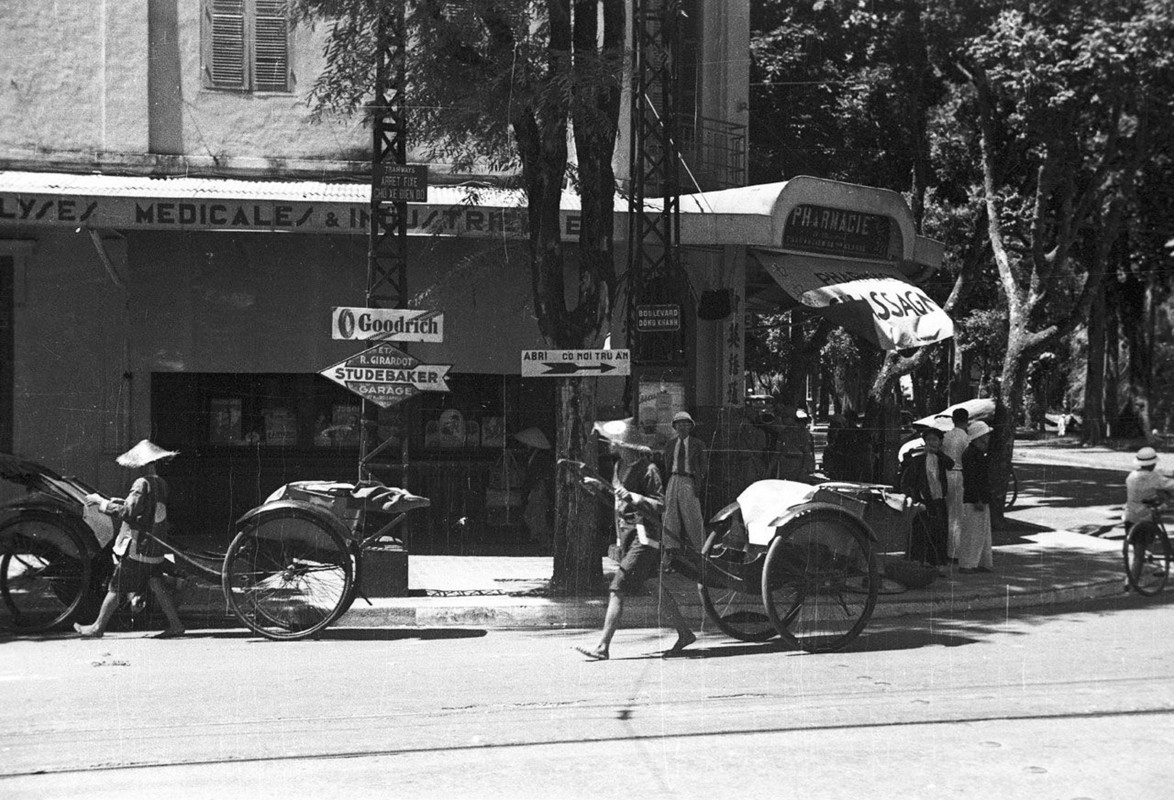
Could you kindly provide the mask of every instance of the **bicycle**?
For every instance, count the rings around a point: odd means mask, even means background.
[[[1128,586],[1142,596],[1152,596],[1161,592],[1167,583],[1174,554],[1161,517],[1161,510],[1165,503],[1161,498],[1144,502],[1151,511],[1151,519],[1138,521],[1131,526],[1125,537],[1123,545],[1123,556]]]

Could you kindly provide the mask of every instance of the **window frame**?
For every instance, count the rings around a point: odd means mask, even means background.
[[[288,95],[294,92],[295,78],[292,65],[292,0],[201,0],[201,75],[203,89],[261,95]],[[276,49],[277,61],[284,57],[284,79],[281,87],[267,76],[259,77],[267,70],[259,69],[259,60],[271,49]],[[267,37],[265,20],[282,19],[284,35],[272,35],[274,28],[270,27]],[[239,58],[239,71],[234,69],[233,61]],[[219,62],[221,58],[227,62],[221,70]],[[239,55],[231,52],[234,44]],[[221,28],[217,21],[229,28]]]

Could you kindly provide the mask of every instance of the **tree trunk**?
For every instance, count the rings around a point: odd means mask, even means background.
[[[1021,341],[1022,335],[1012,319],[1009,334],[1008,349],[1004,358],[1001,376],[992,387],[992,393],[996,403],[990,454],[990,482],[992,494],[991,512],[992,526],[1002,526],[1004,519],[1006,491],[1012,466],[1016,425],[1023,405],[1024,371],[1025,352]]]
[[[1090,309],[1087,331],[1088,345],[1084,401],[1084,420],[1082,436],[1083,442],[1090,445],[1100,445],[1104,440],[1104,381],[1105,351],[1104,295],[1102,291],[1097,293]]]
[[[552,593],[564,596],[585,596],[601,594],[604,590],[602,557],[606,549],[606,540],[601,528],[610,514],[605,504],[583,490],[572,470],[557,469],[556,516],[554,533]],[[593,467],[598,464],[594,432],[596,397],[596,384],[593,378],[559,379],[558,428],[556,450],[556,458],[583,462]]]

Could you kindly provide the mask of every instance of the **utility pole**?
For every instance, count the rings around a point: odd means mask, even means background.
[[[406,167],[406,132],[404,99],[406,48],[404,4],[399,2],[381,2],[377,32],[375,90],[371,111],[373,138],[366,307],[371,308],[406,308],[407,301],[407,201],[400,199],[389,200],[384,189],[384,175]],[[364,398],[362,404],[359,474],[359,481],[370,479],[369,464],[389,442],[374,445],[378,429],[378,405]],[[402,447],[402,487],[407,485],[407,441],[405,436]]]
[[[672,375],[683,387],[685,362],[682,302],[687,285],[679,258],[679,181],[680,159],[677,147],[677,55],[679,51],[679,0],[634,0],[632,23],[634,47],[631,105],[631,188],[629,202],[629,275],[627,329],[633,360],[630,392],[634,395],[635,413],[639,415],[639,383],[642,375]],[[671,310],[676,305],[677,328],[648,324],[647,317],[643,323],[640,309]],[[646,206],[649,198],[661,197],[660,208]]]

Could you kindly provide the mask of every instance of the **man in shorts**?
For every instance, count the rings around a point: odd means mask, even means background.
[[[609,441],[610,450],[617,458],[610,488],[596,477],[584,476],[583,482],[599,493],[610,491],[613,497],[617,534],[624,554],[609,590],[609,601],[600,642],[595,648],[574,647],[592,661],[608,660],[611,641],[621,620],[625,598],[639,593],[648,579],[656,578],[658,604],[670,626],[676,630],[678,639],[664,655],[676,655],[697,639],[682,616],[675,599],[664,584],[664,568],[672,561],[668,542],[662,542],[663,483],[659,470],[652,461],[652,448],[644,442],[632,422],[621,420],[603,424],[599,430]]]
[[[185,631],[174,602],[159,577],[164,562],[163,548],[152,536],[161,536],[167,518],[168,484],[157,474],[156,465],[169,460],[178,453],[166,450],[145,439],[116,459],[121,466],[143,470],[143,474],[135,480],[126,498],[104,498],[96,493],[87,495],[86,503],[99,506],[100,511],[122,522],[122,527],[114,545],[115,568],[108,585],[108,590],[95,621],[89,625],[74,624],[75,631],[83,638],[101,638],[110,620],[124,596],[143,595],[149,587],[167,619],[168,627],[153,638],[170,638],[182,635]]]

